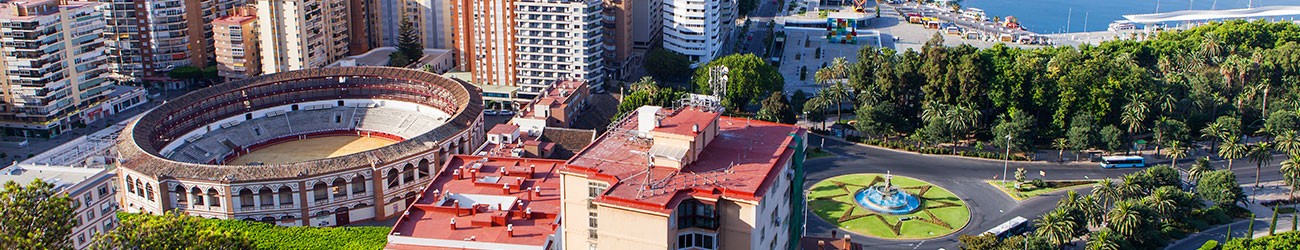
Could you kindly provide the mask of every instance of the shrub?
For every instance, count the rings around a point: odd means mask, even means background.
[[[1219,246],[1219,245],[1218,241],[1214,240],[1210,240],[1206,242],[1198,249],[1201,250],[1217,250]]]

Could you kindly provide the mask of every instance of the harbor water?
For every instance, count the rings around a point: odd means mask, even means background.
[[[989,18],[998,17],[1015,16],[1026,29],[1042,34],[1077,32],[1105,31],[1111,22],[1123,19],[1122,15],[1133,14],[1148,14],[1152,13],[1188,10],[1217,10],[1246,8],[1251,4],[1255,7],[1266,6],[1300,6],[1300,0],[1256,0],[1252,1],[1248,0],[1048,0],[962,0],[958,3],[964,8],[979,8],[984,10]]]

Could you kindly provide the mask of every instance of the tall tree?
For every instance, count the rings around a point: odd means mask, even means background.
[[[773,93],[768,98],[762,101],[762,106],[756,115],[756,119],[767,121],[789,124],[794,124],[796,120],[794,111],[791,108],[787,102],[784,95],[779,91]]]
[[[201,225],[203,218],[183,215],[173,211],[168,211],[159,216],[136,214],[121,216],[120,226],[96,237],[90,249],[254,249],[253,241],[244,233]]]
[[[1210,157],[1206,157],[1198,158],[1196,162],[1188,169],[1188,173],[1189,181],[1196,181],[1204,174],[1214,170],[1208,159]]]
[[[1123,132],[1117,127],[1113,125],[1108,125],[1102,129],[1101,132],[1100,138],[1107,151],[1112,152],[1117,152],[1122,149],[1128,148],[1130,147],[1125,147],[1124,143],[1121,137]]]
[[[1070,217],[1066,209],[1059,208],[1042,215],[1035,222],[1036,231],[1035,236],[1043,238],[1053,245],[1059,247],[1064,245],[1072,240],[1076,225],[1075,221]]]
[[[1292,130],[1288,130],[1280,133],[1274,138],[1275,147],[1277,150],[1289,155],[1300,155],[1300,136],[1298,136],[1296,131]]]
[[[647,53],[643,67],[650,75],[665,81],[678,81],[686,79],[691,76],[692,72],[690,66],[692,63],[688,56],[673,51],[661,48],[656,48]]]
[[[712,90],[709,84],[710,80],[710,70],[715,66],[724,66],[728,69],[727,78],[727,88],[722,104],[732,110],[740,110],[751,102],[754,98],[766,96],[772,92],[780,90],[785,81],[781,74],[770,64],[763,59],[753,54],[733,54],[718,58],[696,69],[693,79],[698,94],[712,94]]]
[[[1107,228],[1103,228],[1089,237],[1087,244],[1086,249],[1091,250],[1119,250],[1124,249],[1122,243],[1124,240],[1112,230]]]
[[[1239,138],[1235,136],[1224,138],[1224,144],[1220,148],[1218,155],[1223,158],[1228,160],[1228,170],[1231,171],[1233,166],[1233,160],[1244,157],[1250,151],[1245,144],[1239,143]]]
[[[1107,207],[1119,197],[1117,188],[1116,187],[1111,179],[1102,179],[1093,185],[1093,195],[1099,197],[1102,201],[1102,206]]]
[[[1067,138],[1070,143],[1071,148],[1075,150],[1076,156],[1076,160],[1080,159],[1079,153],[1095,144],[1096,138],[1094,135],[1098,130],[1095,125],[1092,116],[1086,113],[1080,112],[1079,114],[1073,117],[1067,134]]]
[[[1174,140],[1168,142],[1168,150],[1165,155],[1173,159],[1171,165],[1176,166],[1179,158],[1187,157],[1188,153],[1186,149],[1183,145],[1181,141]]]
[[[1141,234],[1145,223],[1148,223],[1149,219],[1146,214],[1145,208],[1138,203],[1127,201],[1116,202],[1115,207],[1107,213],[1107,218],[1108,228],[1110,228],[1123,237],[1131,239],[1136,238]]]
[[[1300,155],[1291,155],[1289,158],[1281,163],[1281,167],[1279,171],[1282,173],[1284,182],[1292,190],[1288,193],[1292,199],[1294,199],[1296,190],[1300,188]]]
[[[73,249],[71,239],[72,229],[79,224],[72,199],[56,190],[54,184],[37,179],[25,187],[13,181],[8,181],[0,192],[0,248],[7,249]]]
[[[1135,141],[1138,132],[1141,132],[1145,125],[1146,115],[1148,111],[1148,108],[1141,95],[1136,93],[1129,96],[1129,103],[1124,106],[1121,115],[1121,121],[1127,126],[1127,131],[1130,135],[1130,141]]]
[[[1062,162],[1064,161],[1063,156],[1063,151],[1071,147],[1070,146],[1069,141],[1065,138],[1057,138],[1053,140],[1052,145],[1054,148],[1058,149],[1058,159],[1057,157],[1058,162]]]
[[[406,56],[412,62],[420,60],[423,56],[423,51],[424,47],[420,41],[419,34],[413,22],[408,18],[403,17],[399,27],[398,41],[397,46],[398,51]]]
[[[1257,169],[1254,187],[1259,188],[1260,175],[1262,170],[1262,166],[1268,164],[1272,159],[1272,152],[1271,143],[1267,142],[1259,142],[1250,148],[1248,154],[1248,158],[1256,163],[1257,163]]]

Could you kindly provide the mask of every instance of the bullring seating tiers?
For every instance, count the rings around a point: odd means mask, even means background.
[[[327,106],[314,106],[310,109],[287,112],[279,111],[246,121],[235,123],[226,123],[205,134],[190,137],[167,157],[173,160],[201,164],[216,163],[232,153],[238,148],[246,148],[276,139],[321,132],[342,131],[367,131],[380,132],[407,138],[418,136],[442,125],[448,117],[436,117],[428,114],[410,110],[371,105],[366,107],[348,106],[341,107]]]

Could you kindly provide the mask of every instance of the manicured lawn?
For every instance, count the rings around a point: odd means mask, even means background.
[[[875,237],[890,239],[921,239],[941,237],[956,232],[966,225],[970,218],[970,213],[963,201],[947,190],[919,180],[894,175],[893,184],[903,191],[914,195],[919,191],[918,187],[927,186],[931,187],[922,197],[922,208],[910,214],[900,215],[877,214],[854,203],[853,192],[871,184],[873,179],[881,174],[851,174],[828,179],[818,183],[809,191],[809,208],[819,217],[846,230]],[[838,222],[843,215],[852,208],[852,216],[868,216]],[[930,214],[949,226],[947,227],[920,220],[930,218]],[[899,225],[898,235],[891,229],[892,225]],[[845,183],[848,191],[833,182]],[[900,218],[909,218],[910,220],[900,222]]]
[[[1007,181],[1004,185],[1001,181],[991,180],[986,180],[987,183],[996,187],[1016,200],[1022,200],[1031,198],[1040,195],[1066,189],[1072,189],[1086,187],[1097,182],[1089,180],[1085,181],[1046,181],[1049,187],[1034,187],[1027,182],[1021,185],[1032,187],[1032,188],[1025,190],[1015,190],[1015,181]]]

